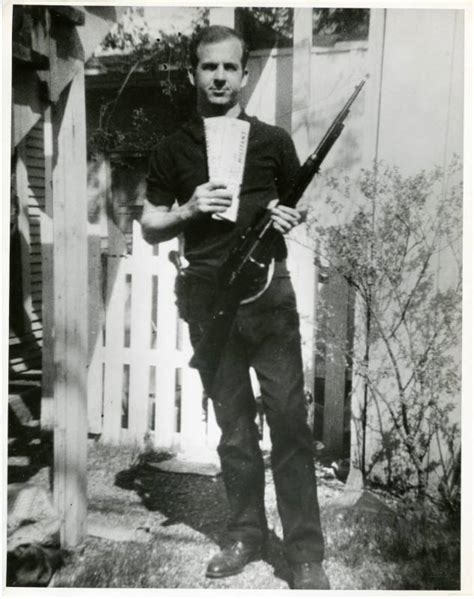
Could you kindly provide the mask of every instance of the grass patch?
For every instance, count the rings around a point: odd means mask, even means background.
[[[327,558],[336,563],[343,565],[354,573],[354,588],[365,589],[418,590],[454,590],[460,588],[460,533],[456,526],[439,514],[437,520],[427,515],[426,508],[409,506],[403,502],[399,502],[393,515],[364,513],[353,509],[335,509],[330,506],[323,510],[322,516],[325,533]]]
[[[113,588],[184,588],[285,589],[287,572],[277,525],[271,542],[269,560],[252,563],[240,575],[220,580],[208,580],[204,575],[207,562],[218,547],[227,517],[225,494],[221,478],[160,472],[148,466],[137,453],[125,448],[110,448],[92,442],[89,449],[88,484],[89,514],[112,530],[114,526],[132,528],[145,527],[148,532],[148,542],[115,542],[89,536],[80,550],[72,553],[66,565],[55,574],[54,586],[64,587]],[[333,589],[428,590],[459,590],[460,564],[459,528],[440,514],[407,502],[392,502],[393,514],[366,512],[357,509],[336,507],[333,501],[344,491],[342,483],[320,480],[318,489],[326,548],[325,566]],[[270,525],[275,522],[276,507],[275,496],[271,486],[271,475],[268,470],[267,506]]]

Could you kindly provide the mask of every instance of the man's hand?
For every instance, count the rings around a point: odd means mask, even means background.
[[[171,208],[166,205],[154,205],[145,200],[141,221],[143,237],[148,243],[153,244],[168,240],[182,233],[188,223],[201,215],[223,212],[232,204],[232,194],[223,182],[211,181],[197,187],[189,201],[182,205]]]
[[[228,190],[224,183],[217,181],[210,181],[197,187],[189,201],[182,207],[187,209],[190,218],[198,217],[204,214],[211,214],[224,212],[232,204],[232,192]]]
[[[284,234],[288,233],[293,228],[305,220],[305,214],[293,208],[277,204],[278,200],[274,200],[267,206],[270,210],[274,228],[281,233]]]

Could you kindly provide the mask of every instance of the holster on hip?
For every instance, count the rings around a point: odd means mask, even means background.
[[[176,303],[180,317],[188,323],[193,322],[204,322],[209,319],[213,304],[215,300],[216,290],[215,285],[206,280],[188,273],[184,273],[177,276],[175,282]]]

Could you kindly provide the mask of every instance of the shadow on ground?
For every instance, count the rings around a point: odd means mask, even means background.
[[[228,516],[226,495],[222,478],[198,475],[161,472],[144,462],[142,462],[116,474],[115,484],[120,488],[137,492],[147,510],[161,512],[167,519],[161,526],[169,526],[181,523],[194,529],[221,547],[225,544],[225,532]],[[283,542],[273,531],[269,531],[265,561],[272,566],[275,576],[288,583],[290,572],[283,551]]]
[[[25,483],[41,470],[46,467],[49,467],[50,477],[50,484],[52,485],[51,477],[53,461],[53,435],[51,431],[41,431],[39,426],[22,426],[17,424],[13,427],[10,423],[9,430],[8,461],[8,484],[15,483]]]

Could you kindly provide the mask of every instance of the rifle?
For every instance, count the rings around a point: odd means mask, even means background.
[[[209,324],[206,328],[190,362],[191,367],[210,372],[216,372],[221,355],[240,304],[251,301],[263,293],[269,283],[269,269],[272,269],[274,245],[279,235],[272,225],[271,213],[267,208],[256,214],[254,221],[241,235],[217,273],[217,286],[219,290]],[[337,116],[316,148],[298,171],[290,191],[283,204],[294,208],[314,176],[319,172],[321,164],[344,128],[344,121],[348,114],[351,106],[360,92],[367,79],[363,79],[356,87],[351,96]],[[251,297],[245,298],[250,291]]]

